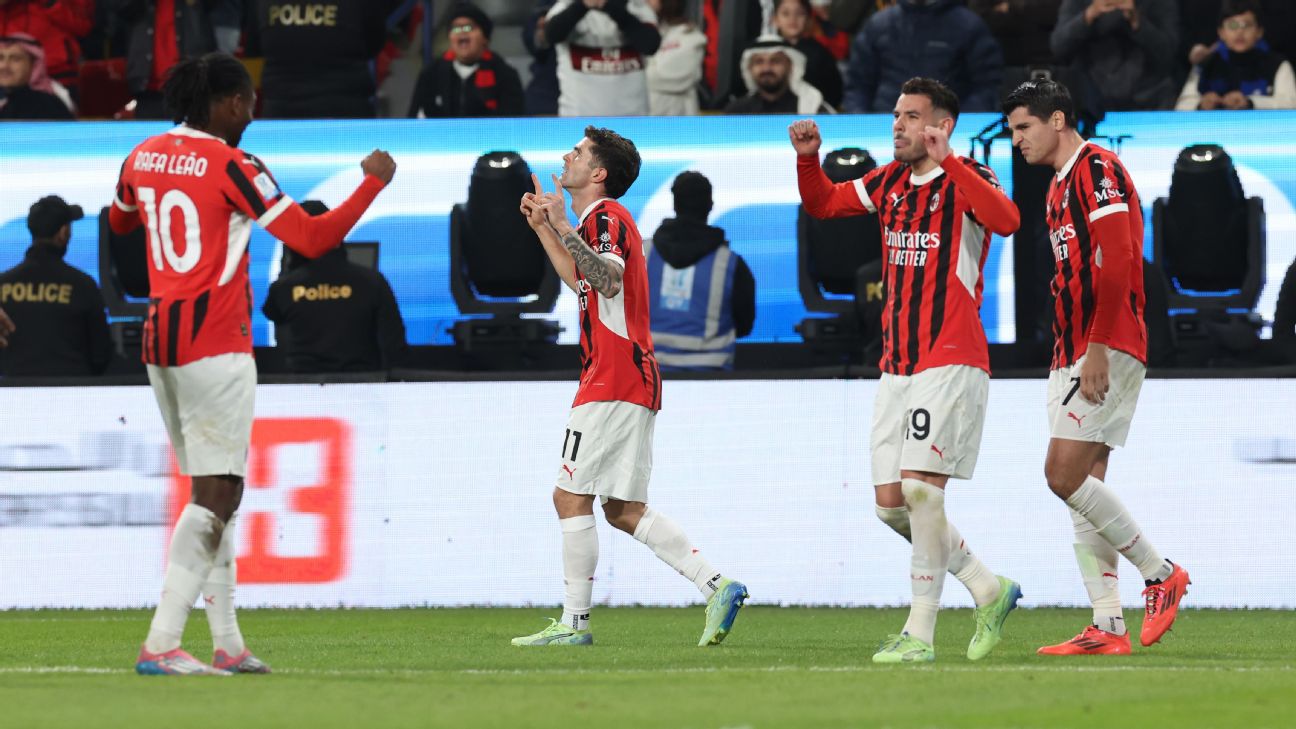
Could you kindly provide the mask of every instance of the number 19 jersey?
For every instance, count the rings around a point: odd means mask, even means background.
[[[214,355],[252,352],[251,327],[252,298],[248,270],[248,245],[254,220],[265,228],[292,203],[260,160],[212,135],[180,125],[166,133],[149,138],[136,147],[123,163],[114,203],[121,211],[139,214],[146,230],[150,288],[150,302],[144,330],[143,361],[157,366],[179,366]]]

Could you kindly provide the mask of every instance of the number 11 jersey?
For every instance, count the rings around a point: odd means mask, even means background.
[[[114,203],[121,211],[139,214],[146,230],[150,301],[144,332],[143,361],[157,366],[179,366],[214,355],[252,352],[251,326],[252,296],[249,279],[248,243],[254,221],[274,234],[273,221],[292,204],[260,160],[212,135],[180,125],[166,133],[149,138],[136,147],[123,163]]]

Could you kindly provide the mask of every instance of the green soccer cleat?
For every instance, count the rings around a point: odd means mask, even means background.
[[[1018,600],[1023,596],[1019,584],[1005,577],[997,576],[1001,589],[995,600],[985,606],[977,607],[974,612],[975,624],[975,632],[968,646],[967,655],[968,659],[975,661],[985,657],[1002,640],[1002,627],[1009,613],[1016,608]]]
[[[706,608],[706,621],[704,631],[697,646],[701,647],[720,644],[731,630],[739,610],[749,596],[747,589],[744,584],[724,578],[708,601]]]
[[[513,638],[511,642],[514,646],[582,645],[593,645],[593,634],[588,630],[576,630],[554,619],[550,619],[550,625],[541,631],[531,635]]]
[[[874,663],[883,664],[913,663],[922,662],[934,662],[935,658],[934,648],[929,644],[906,633],[888,636],[872,659]]]

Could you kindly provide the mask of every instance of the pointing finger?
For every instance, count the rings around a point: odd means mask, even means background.
[[[537,174],[532,173],[532,177],[535,189],[535,194],[542,194],[543,190],[542,185],[539,179]]]

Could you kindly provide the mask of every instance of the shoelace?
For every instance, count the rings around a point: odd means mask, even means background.
[[[1146,588],[1144,592],[1146,603],[1145,612],[1150,616],[1156,616],[1159,612],[1159,605],[1161,594],[1160,585],[1153,585]]]

